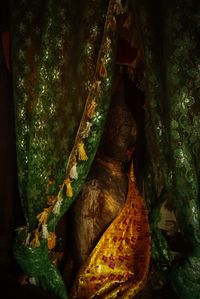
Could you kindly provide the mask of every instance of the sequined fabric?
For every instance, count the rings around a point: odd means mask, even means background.
[[[107,298],[125,298],[123,299],[133,298],[144,286],[147,279],[149,268],[150,258],[151,238],[148,220],[148,213],[145,206],[144,201],[139,192],[133,177],[130,177],[126,202],[124,207],[120,213],[113,221],[105,232],[92,252],[80,270],[76,278],[70,297],[74,299]]]
[[[73,1],[43,1],[30,3],[23,1],[13,1],[11,8],[12,14],[12,58],[16,107],[17,151],[19,185],[21,198],[28,225],[33,228],[37,222],[36,217],[48,203],[48,197],[57,195],[60,185],[66,176],[66,166],[82,116],[89,91],[93,82],[97,59],[102,38],[108,1],[92,1],[92,3],[82,1],[78,4]],[[101,88],[109,93],[112,72],[108,72],[105,82]],[[111,56],[108,52],[107,59]],[[99,120],[101,119],[99,111]]]
[[[199,298],[200,264],[199,258],[200,246],[200,233],[199,180],[200,166],[199,162],[200,138],[199,130],[200,124],[199,90],[200,85],[199,74],[199,38],[200,28],[199,24],[200,4],[196,1],[187,1],[177,0],[175,1],[164,1],[156,2],[142,1],[135,6],[142,34],[146,64],[145,77],[145,91],[148,98],[146,110],[146,122],[145,126],[149,160],[146,166],[145,191],[149,204],[151,224],[154,231],[152,257],[157,263],[165,266],[161,269],[168,268],[168,276],[170,283],[181,299]],[[155,224],[159,217],[159,205],[168,199],[172,204],[183,238],[188,247],[181,260],[176,262],[173,268],[171,264],[172,260],[168,253],[168,245],[160,236],[160,232],[156,231]]]
[[[16,105],[16,127],[18,176],[20,196],[26,220],[26,226],[18,228],[14,250],[15,257],[24,272],[30,277],[34,274],[34,278],[38,285],[56,294],[61,298],[67,298],[67,293],[61,275],[51,259],[52,251],[56,245],[55,227],[59,220],[76,198],[84,182],[94,157],[101,137],[110,101],[116,31],[116,1],[48,1],[30,2],[22,0],[20,1],[12,1],[11,10],[12,59],[14,83],[14,93]]]

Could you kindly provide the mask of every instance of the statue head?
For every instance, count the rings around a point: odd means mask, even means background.
[[[124,92],[118,90],[113,93],[107,119],[105,126],[100,149],[101,153],[111,158],[120,162],[128,162],[133,153],[136,140],[136,136],[137,132],[136,125],[133,115],[130,108],[126,102]]]

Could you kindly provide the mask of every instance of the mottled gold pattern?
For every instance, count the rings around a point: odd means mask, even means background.
[[[142,289],[146,282],[149,269],[150,257],[151,239],[150,228],[148,222],[148,214],[145,206],[144,201],[139,192],[134,178],[130,176],[129,181],[127,199],[125,205],[120,214],[114,220],[105,232],[85,263],[80,270],[76,278],[71,294],[70,298],[84,299],[97,298],[107,299],[120,298],[127,299],[132,298]]]

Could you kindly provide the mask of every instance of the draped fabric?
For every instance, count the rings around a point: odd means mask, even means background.
[[[67,0],[55,1],[51,0],[31,1],[20,0],[11,2],[12,69],[14,81],[14,92],[16,111],[17,163],[20,196],[26,221],[26,226],[18,229],[16,241],[14,248],[15,256],[22,268],[33,281],[56,294],[61,298],[67,298],[67,292],[60,274],[50,258],[49,251],[55,247],[55,228],[59,220],[76,198],[87,176],[101,137],[109,105],[110,92],[112,84],[112,71],[115,58],[114,42],[116,34],[117,15],[121,10],[120,1],[75,1]],[[200,115],[199,92],[200,79],[199,72],[199,54],[200,6],[196,0],[143,1],[129,1],[129,6],[134,12],[144,54],[145,72],[141,87],[146,94],[145,111],[145,136],[147,148],[147,155],[145,159],[144,196],[149,209],[152,235],[152,259],[158,263],[174,290],[183,299],[200,298],[199,221],[199,141]],[[160,206],[167,198],[172,204],[181,233],[188,246],[183,260],[174,263],[167,240],[158,228]]]
[[[200,31],[199,22],[200,6],[197,1],[178,1],[140,1],[135,6],[144,50],[145,62],[145,91],[147,99],[145,131],[149,158],[149,162],[146,168],[146,197],[151,211],[153,240],[152,257],[162,264],[171,285],[180,298],[199,298],[200,278],[199,249],[200,239],[199,181],[200,120],[199,89],[200,85],[199,68],[199,35]],[[180,262],[174,263],[169,251],[166,241],[155,225],[159,217],[158,213],[160,204],[167,199],[171,201],[181,233],[187,245],[187,251]]]
[[[150,259],[151,237],[148,219],[148,213],[144,201],[139,192],[133,172],[133,164],[129,174],[129,183],[126,201],[122,210],[109,226],[88,258],[81,268],[77,276],[71,293],[69,298],[76,298],[83,299],[96,298],[132,298],[143,288],[146,283],[149,271]]]
[[[23,205],[28,224],[33,228],[37,222],[36,216],[47,203],[47,196],[58,193],[59,187],[65,177],[67,160],[72,148],[75,137],[83,112],[90,87],[94,78],[96,63],[102,38],[108,2],[94,3],[93,6],[83,2],[76,4],[69,1],[60,2],[42,1],[38,4],[34,3],[30,5],[25,1],[13,3],[12,10],[13,17],[12,24],[12,51],[13,71],[15,80],[14,84],[16,104],[17,124],[17,142],[20,188]],[[109,89],[111,78],[106,76],[105,88]],[[72,35],[73,31],[77,33]],[[77,11],[81,11],[80,15]],[[108,52],[110,51],[108,44]],[[35,200],[36,196],[39,200]]]
[[[18,168],[19,190],[27,226],[18,229],[14,250],[15,256],[22,269],[35,283],[55,293],[61,298],[68,298],[64,283],[58,270],[53,263],[53,252],[49,253],[56,245],[55,227],[61,217],[70,206],[78,194],[92,163],[103,129],[109,105],[113,64],[115,53],[116,19],[120,6],[114,1],[48,1],[30,2],[21,0],[11,2],[11,16],[12,60],[16,109],[17,161]]]

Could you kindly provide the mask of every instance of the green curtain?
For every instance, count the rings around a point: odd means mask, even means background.
[[[200,94],[200,61],[199,48],[200,24],[199,20],[200,12],[200,4],[196,1],[187,0],[163,1],[147,1],[135,1],[134,5],[144,50],[145,62],[145,77],[143,82],[147,99],[145,127],[148,155],[145,180],[146,198],[149,205],[153,237],[152,256],[159,264],[164,266],[163,269],[169,282],[180,298],[185,299],[194,298],[200,298],[200,220],[199,197],[199,185],[200,165],[199,161],[200,145],[200,104],[199,100]],[[167,242],[161,232],[157,228],[160,206],[166,198],[171,200],[181,232],[187,246],[187,252],[181,260],[173,263]]]
[[[120,8],[115,1],[106,1],[98,0],[88,1],[54,0],[22,1],[11,1],[11,10],[12,68],[14,83],[14,94],[16,106],[17,166],[18,172],[19,190],[23,209],[26,220],[26,227],[18,227],[14,249],[14,253],[17,261],[26,274],[42,287],[51,291],[61,298],[67,298],[67,293],[62,277],[50,258],[50,249],[54,247],[49,240],[53,239],[56,225],[62,216],[66,212],[77,196],[86,178],[97,149],[100,140],[109,106],[115,53],[117,15]]]
[[[16,258],[24,271],[45,289],[49,289],[61,298],[67,298],[67,292],[60,274],[49,257],[48,238],[54,231],[59,220],[68,209],[77,196],[89,171],[100,140],[109,106],[110,93],[112,84],[113,63],[115,59],[114,41],[116,34],[116,13],[120,12],[119,1],[104,1],[100,0],[82,1],[61,0],[23,1],[11,1],[12,49],[12,60],[16,108],[17,154],[19,189],[27,226],[18,229],[14,250]],[[199,168],[198,155],[200,151],[200,112],[199,95],[200,77],[199,40],[200,24],[199,20],[200,6],[196,0],[142,1],[128,1],[135,13],[145,57],[145,75],[141,86],[144,90],[147,100],[145,120],[145,130],[148,156],[145,162],[145,198],[149,207],[153,239],[152,246],[152,257],[161,267],[172,287],[181,299],[200,298],[200,254],[199,245],[200,241],[199,220]],[[188,251],[184,259],[176,265],[171,258],[169,247],[166,240],[157,226],[160,207],[166,198],[171,200],[183,237],[188,245]]]

